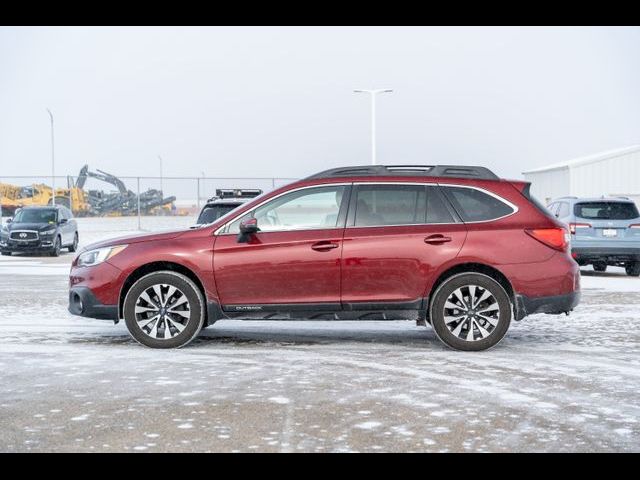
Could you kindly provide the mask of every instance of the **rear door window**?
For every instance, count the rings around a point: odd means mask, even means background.
[[[630,202],[616,202],[597,201],[593,202],[587,202],[577,203],[574,208],[574,214],[578,217],[593,220],[629,220],[634,219],[640,216],[637,208],[635,204]]]
[[[503,201],[489,194],[474,188],[446,186],[443,190],[464,222],[472,222],[494,220],[509,215],[514,212],[514,209]]]
[[[424,185],[358,185],[355,202],[355,226],[379,226],[425,224],[427,220],[427,211],[426,190]]]

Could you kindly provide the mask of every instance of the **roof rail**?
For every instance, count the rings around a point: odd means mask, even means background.
[[[439,177],[470,178],[490,180],[497,180],[500,178],[486,167],[474,166],[442,165],[370,165],[368,166],[356,166],[335,168],[323,171],[306,178],[305,180],[342,177],[361,176],[424,176]]]

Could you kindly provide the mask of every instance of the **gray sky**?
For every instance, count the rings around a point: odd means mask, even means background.
[[[302,176],[333,166],[368,163],[370,159],[368,96],[352,94],[352,88],[393,88],[395,92],[378,98],[378,163],[437,163],[486,165],[502,176],[520,178],[520,171],[557,161],[640,142],[640,28],[230,28],[92,28],[0,28],[0,175],[30,175],[50,173],[48,106],[55,114],[57,173],[74,175],[84,163],[121,175],[158,175],[157,154],[164,156],[164,174],[178,176]]]

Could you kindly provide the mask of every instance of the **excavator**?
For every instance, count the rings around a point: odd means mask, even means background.
[[[104,171],[98,169],[94,172],[90,171],[87,164],[80,171],[74,187],[85,192],[92,211],[96,215],[104,216],[133,215],[137,214],[138,204],[138,195],[127,188],[123,181],[117,177]],[[172,207],[177,197],[172,196],[164,198],[161,191],[154,189],[150,189],[140,194],[140,211],[145,214],[157,215],[171,213]],[[110,184],[116,187],[117,192],[106,192],[99,190],[84,190],[85,185],[88,178],[94,178]]]
[[[55,193],[56,204],[64,205],[71,209],[76,216],[113,216],[136,215],[138,210],[138,195],[132,191],[127,189],[123,181],[117,177],[101,170],[92,173],[87,164],[81,169],[75,183],[71,177],[67,177],[67,188],[56,188]],[[16,209],[24,206],[35,205],[52,205],[53,190],[50,186],[43,184],[35,184],[27,186],[22,186],[0,183],[0,205],[3,215],[13,215]],[[150,189],[140,194],[140,213],[147,215],[154,215],[171,214],[176,197],[172,196],[164,198],[160,190]],[[94,178],[116,187],[117,192],[107,192],[100,190],[85,190],[85,185],[88,178]]]

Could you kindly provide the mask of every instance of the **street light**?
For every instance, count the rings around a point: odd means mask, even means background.
[[[158,157],[158,158],[160,162],[160,191],[163,196],[163,173],[162,162],[162,158],[159,154]]]
[[[370,94],[371,98],[371,145],[372,161],[372,165],[376,165],[376,95],[382,93],[390,93],[394,91],[391,89],[356,89],[352,91],[355,93],[366,93]]]
[[[55,167],[54,144],[54,118],[52,112],[47,107],[47,111],[50,117],[51,133],[51,149],[52,171],[52,205],[55,206]]]

